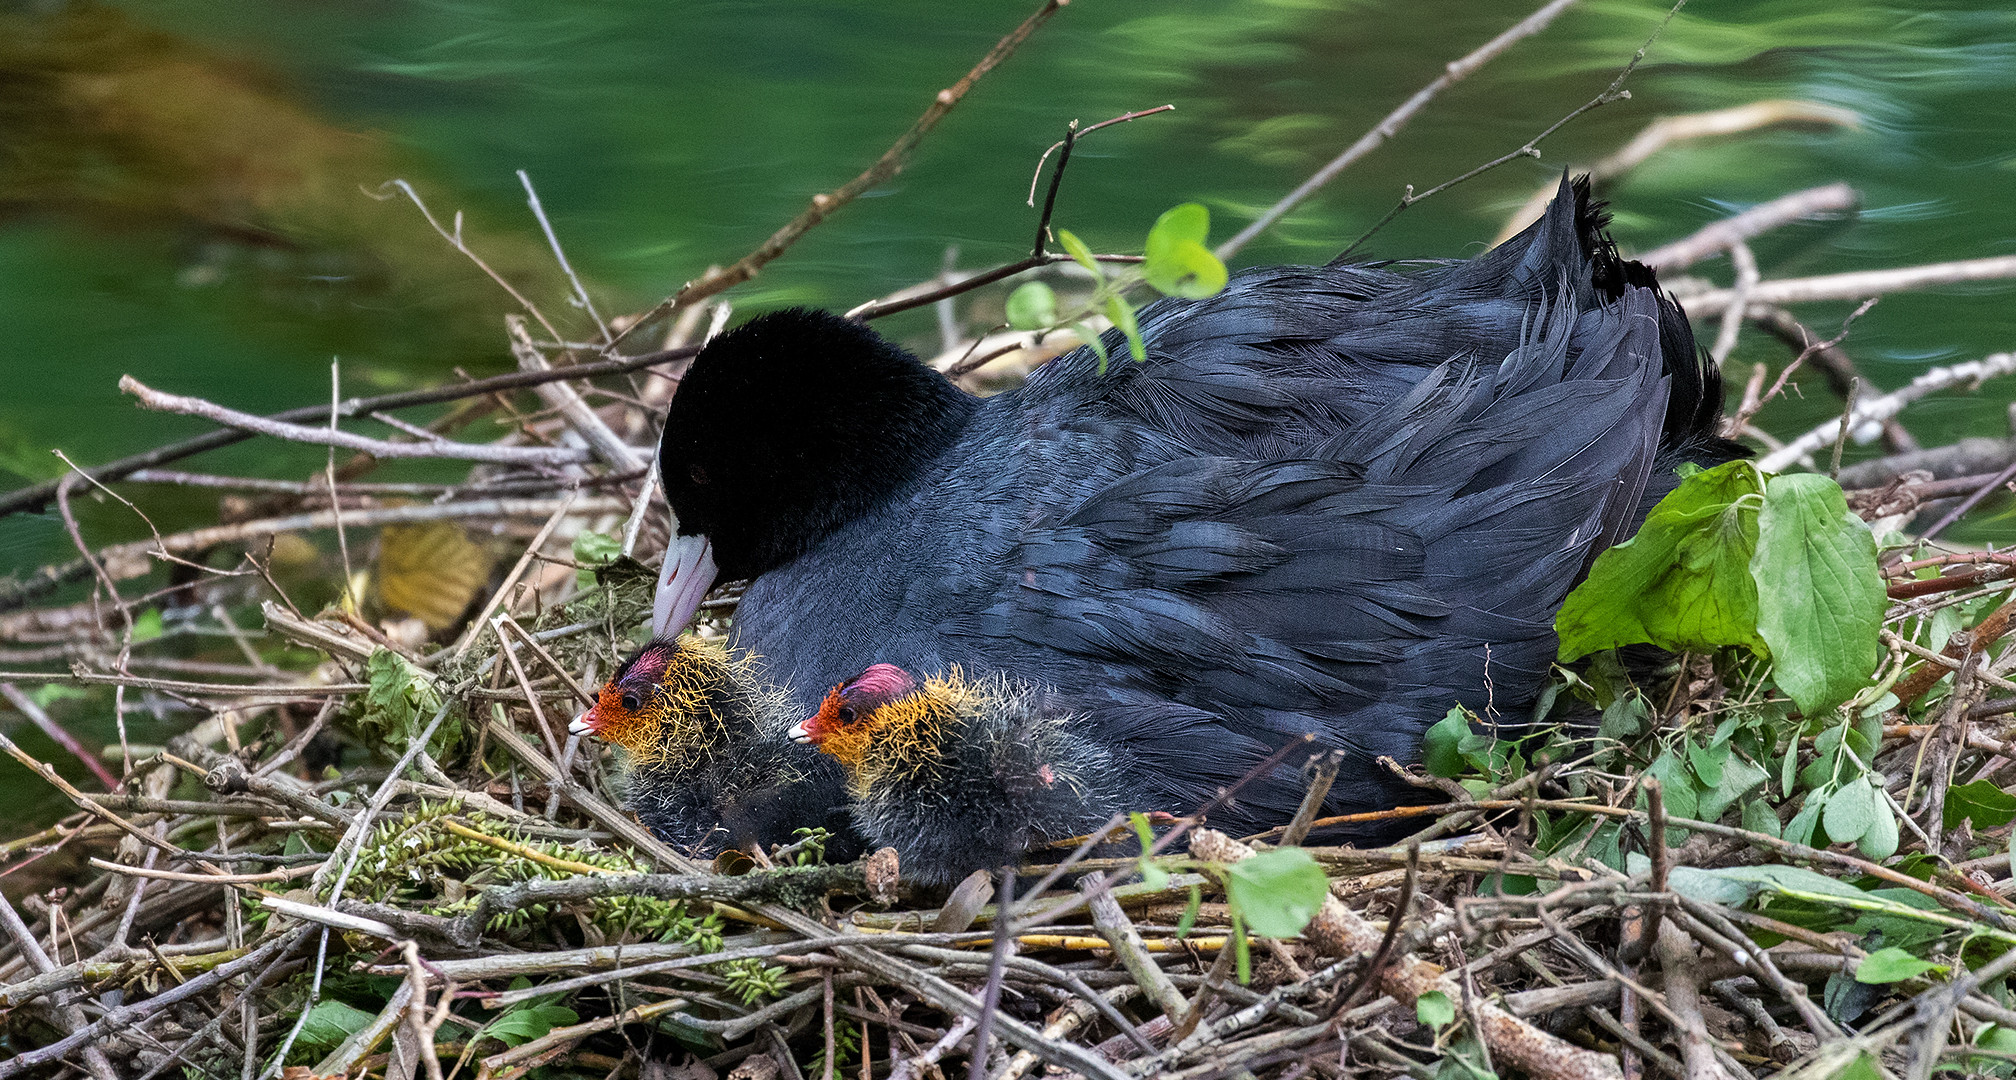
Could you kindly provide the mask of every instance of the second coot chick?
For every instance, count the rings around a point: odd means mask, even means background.
[[[959,669],[921,681],[894,665],[879,664],[831,690],[814,716],[790,730],[793,740],[814,745],[846,770],[853,823],[870,848],[895,847],[904,878],[925,885],[950,885],[973,871],[1011,863],[1032,846],[1094,831],[1124,806],[1114,786],[1126,775],[1109,750],[1075,733],[1076,718],[1049,707],[1042,692],[999,675],[969,680]]]
[[[659,837],[695,855],[710,855],[723,848],[784,840],[798,827],[827,826],[837,835],[828,853],[845,858],[855,848],[844,813],[829,796],[841,779],[836,764],[793,744],[787,733],[803,712],[794,711],[788,693],[767,682],[755,658],[731,653],[719,645],[690,636],[651,642],[624,664],[599,692],[597,703],[569,725],[572,733],[594,735],[624,750],[623,790],[626,806]]]
[[[1140,314],[1148,359],[1102,366],[1087,348],[1051,361],[1012,392],[976,400],[858,322],[803,309],[766,314],[718,338],[695,360],[669,410],[659,461],[679,531],[660,590],[661,634],[684,624],[715,574],[756,579],[740,600],[733,641],[762,654],[805,716],[827,689],[880,662],[915,671],[1005,672],[1052,692],[1079,737],[1109,752],[1130,804],[1183,813],[1306,733],[1348,755],[1325,812],[1368,811],[1421,797],[1376,763],[1380,755],[1415,761],[1424,732],[1454,704],[1516,720],[1533,704],[1556,652],[1553,616],[1597,553],[1629,536],[1687,461],[1709,466],[1742,453],[1715,435],[1722,401],[1720,374],[1697,351],[1686,318],[1642,265],[1619,259],[1585,184],[1565,180],[1543,220],[1481,258],[1408,268],[1337,265],[1246,269],[1209,299],[1157,301]],[[1293,758],[1251,783],[1213,819],[1233,832],[1287,821],[1305,788]],[[806,801],[844,802],[839,782]]]

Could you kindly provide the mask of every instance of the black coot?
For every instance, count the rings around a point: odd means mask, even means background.
[[[1103,375],[1088,348],[1054,359],[1013,392],[975,400],[861,324],[803,308],[762,315],[716,340],[697,358],[669,410],[661,454],[664,486],[679,523],[658,610],[660,637],[683,626],[716,574],[753,580],[735,616],[734,644],[760,656],[806,716],[830,688],[880,662],[915,671],[999,672],[1048,689],[1089,738],[1126,763],[1131,809],[1185,812],[1305,732],[1349,754],[1326,811],[1361,812],[1418,797],[1374,759],[1415,760],[1424,731],[1455,703],[1517,719],[1531,707],[1555,652],[1554,613],[1598,551],[1629,536],[1684,462],[1715,464],[1742,452],[1716,436],[1722,388],[1679,310],[1642,265],[1619,259],[1585,183],[1565,182],[1543,220],[1479,259],[1402,269],[1357,265],[1250,268],[1210,299],[1159,301],[1141,313],[1147,361],[1117,359]],[[1285,821],[1304,786],[1292,759],[1252,783],[1214,820],[1233,831]],[[844,789],[814,766],[792,802],[841,806]]]

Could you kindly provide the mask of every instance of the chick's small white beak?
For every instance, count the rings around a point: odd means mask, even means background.
[[[810,721],[804,721],[793,726],[788,733],[788,737],[795,743],[806,745],[815,743],[813,737],[807,726]]]
[[[653,632],[655,638],[668,639],[680,633],[694,616],[718,573],[711,551],[711,540],[705,535],[680,536],[675,533],[666,553],[653,604]]]
[[[594,710],[592,708],[579,715],[570,722],[568,729],[570,735],[581,736],[593,735],[595,730],[592,720]]]

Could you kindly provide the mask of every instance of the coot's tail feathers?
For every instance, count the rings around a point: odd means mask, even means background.
[[[1557,195],[1539,221],[1473,264],[1479,273],[1501,274],[1546,291],[1566,286],[1583,295],[1586,303],[1613,303],[1632,290],[1648,290],[1656,297],[1661,357],[1671,385],[1661,442],[1666,455],[1680,461],[1714,464],[1748,454],[1745,449],[1718,436],[1724,389],[1719,370],[1696,345],[1684,312],[1659,286],[1652,268],[1622,257],[1607,230],[1610,219],[1606,203],[1593,198],[1588,176],[1572,177],[1564,170]]]

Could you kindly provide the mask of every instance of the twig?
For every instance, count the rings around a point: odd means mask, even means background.
[[[345,401],[338,410],[345,416],[365,415],[373,412],[462,399],[533,386],[558,379],[582,379],[631,372],[692,357],[698,352],[698,346],[682,346],[632,357],[571,366],[548,372],[516,372],[449,386],[410,391]],[[131,477],[143,470],[248,439],[252,433],[233,428],[211,432],[84,470],[93,479],[107,483]],[[59,480],[51,480],[0,495],[0,516],[38,509],[53,499]],[[329,407],[318,405],[286,410],[262,418],[277,422],[325,419]]]
[[[1519,41],[1542,31],[1576,0],[1550,0],[1541,8],[1463,57],[1446,65],[1440,75],[1415,93],[1350,146],[1216,249],[1215,254],[1222,260],[1227,260],[1333,179],[1339,173],[1398,133],[1415,115],[1443,91],[1478,70]]]
[[[563,249],[545,212],[527,172],[521,168],[515,172],[526,192],[528,203],[548,241],[556,260],[572,285],[575,302],[587,312],[596,324],[605,343],[610,343],[610,330],[595,308],[591,299],[566,257]]]
[[[639,327],[680,308],[686,307],[754,277],[766,264],[781,255],[804,234],[865,191],[899,174],[920,142],[984,75],[1010,56],[1030,35],[1065,5],[1069,0],[1046,0],[1039,9],[998,42],[955,84],[938,92],[922,115],[874,164],[830,194],[816,194],[808,207],[753,251],[725,269],[716,270],[684,285],[674,294],[634,320],[609,343],[612,348]]]
[[[1906,267],[1760,282],[1749,292],[1749,305],[1779,305],[1823,301],[1860,299],[1875,295],[1915,290],[1958,283],[2016,278],[2016,256],[2001,256]],[[1676,297],[1692,317],[1700,318],[1719,314],[1736,299],[1733,289],[1716,289],[1687,293],[1676,291]]]
[[[1742,316],[1749,292],[1759,280],[1758,268],[1754,255],[1745,243],[1736,240],[1728,248],[1735,270],[1734,300],[1724,312],[1717,337],[1710,351],[1710,357],[1718,368],[1723,366],[1738,340],[1743,321]]]
[[[1079,129],[1075,120],[1071,124],[1067,138],[1052,144],[1041,157],[1033,174],[1026,204],[1034,209],[1035,191],[1041,176],[1043,165],[1051,153],[1064,149],[1067,158],[1072,141],[1097,130],[1175,109],[1172,103],[1143,110],[1134,111]],[[1038,232],[1038,238],[1033,254],[1043,254],[1046,229],[1064,166],[1062,159],[1054,173]]]
[[[456,643],[441,655],[458,655],[466,652],[479,638],[483,630],[491,625],[491,617],[529,565],[533,556],[544,544],[575,502],[577,493],[570,492],[566,498],[553,508],[546,522],[528,545],[518,561],[494,590],[476,618],[470,623]]]
[[[109,1009],[96,1020],[47,1045],[0,1060],[0,1080],[52,1063],[64,1061],[72,1054],[102,1041],[112,1034],[178,1003],[213,991],[218,985],[256,968],[297,945],[305,932],[297,931],[283,935],[236,960],[227,963],[133,1005],[123,1005]]]
[[[50,739],[84,765],[109,791],[117,788],[119,782],[104,765],[38,705],[11,682],[0,682],[0,695],[25,716]]]
[[[1686,268],[1704,259],[1789,223],[1826,214],[1852,212],[1860,203],[1860,195],[1846,183],[1834,183],[1797,192],[1757,205],[1731,217],[1711,223],[1689,236],[1636,256],[1636,260],[1658,271],[1669,272]]]
[[[1936,391],[1960,384],[1978,384],[1986,379],[2016,374],[2016,353],[1997,353],[1982,359],[1930,369],[1902,388],[1873,398],[1856,406],[1849,426],[1850,430],[1896,416],[1909,404]],[[1758,468],[1768,472],[1781,471],[1803,457],[1831,444],[1841,432],[1842,422],[1836,419],[1816,427],[1758,460]]]
[[[1346,259],[1369,239],[1412,205],[1492,170],[1512,160],[1523,157],[1539,158],[1539,145],[1557,131],[1586,113],[1605,104],[1629,98],[1629,93],[1622,86],[1646,56],[1652,44],[1685,4],[1687,0],[1677,0],[1666,15],[1604,91],[1562,117],[1518,148],[1491,160],[1418,194],[1411,184],[1407,185],[1400,201],[1354,241],[1333,261],[1340,262]]]
[[[1163,971],[1147,953],[1139,932],[1112,896],[1101,875],[1088,875],[1079,886],[1088,892],[1088,910],[1095,928],[1112,945],[1115,955],[1147,996],[1173,1022],[1180,1022],[1187,1007],[1185,999]],[[1152,1053],[1155,1048],[1148,1046],[1142,1049]]]
[[[390,442],[331,429],[325,430],[272,420],[220,406],[201,399],[156,391],[128,375],[122,377],[118,386],[124,392],[134,395],[143,408],[198,417],[249,432],[295,442],[343,447],[380,458],[446,458],[500,464],[552,466],[579,463],[590,459],[586,451],[564,448],[527,447],[446,442]]]

